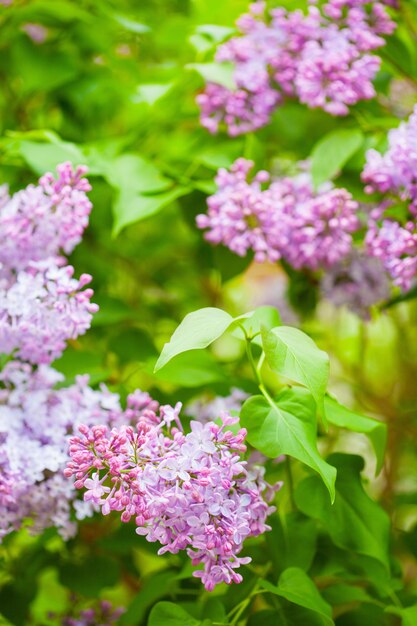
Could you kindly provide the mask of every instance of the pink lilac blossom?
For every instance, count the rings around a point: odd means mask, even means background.
[[[207,230],[204,237],[213,244],[221,243],[240,256],[244,256],[251,249],[255,254],[255,260],[259,262],[267,261],[274,262],[282,258],[296,269],[307,268],[313,270],[330,267],[341,260],[350,252],[352,245],[352,233],[360,227],[356,213],[359,206],[345,189],[334,189],[329,183],[314,193],[309,173],[302,173],[294,177],[285,177],[273,180],[267,172],[260,171],[250,180],[250,173],[254,162],[240,158],[232,165],[229,171],[223,169],[219,170],[216,180],[218,191],[208,199],[208,213],[197,216],[197,227]]]
[[[96,508],[93,502],[77,501],[77,492],[72,481],[64,477],[63,471],[68,460],[68,447],[71,436],[80,424],[96,425],[105,424],[111,428],[134,423],[145,408],[154,408],[158,406],[147,393],[137,391],[128,397],[126,410],[121,409],[119,395],[110,392],[103,384],[98,391],[88,385],[88,376],[79,376],[73,385],[56,389],[55,385],[64,383],[64,376],[48,366],[42,365],[36,368],[26,363],[14,361],[8,363],[0,374],[1,389],[0,394],[0,538],[28,523],[31,534],[37,534],[54,525],[65,540],[74,535],[77,529],[75,518],[79,520],[91,515]]]
[[[231,62],[234,66],[234,90],[213,82],[208,83],[204,92],[196,97],[201,110],[201,124],[213,133],[225,126],[229,134],[233,136],[252,131],[267,124],[274,110],[287,98],[297,98],[311,108],[321,108],[333,115],[347,115],[350,107],[359,101],[374,98],[375,92],[372,82],[380,66],[380,58],[371,53],[385,43],[383,37],[392,33],[395,26],[382,2],[356,1],[329,1],[318,8],[312,0],[306,14],[299,10],[291,11],[279,8],[266,11],[266,2],[251,3],[249,13],[240,17],[237,23],[239,34],[220,46],[216,54],[216,62]]]
[[[27,23],[22,26],[22,29],[35,44],[41,44],[45,42],[47,38],[48,34],[48,29],[41,24],[37,23]]]
[[[33,363],[49,363],[60,356],[65,348],[67,340],[76,338],[85,333],[90,326],[92,314],[98,310],[98,306],[90,302],[93,291],[84,287],[92,281],[91,275],[83,274],[78,280],[73,277],[74,269],[70,266],[59,267],[51,260],[28,264],[25,271],[19,271],[11,285],[0,286],[0,353],[8,354]]]
[[[361,177],[366,184],[365,191],[369,193],[379,192],[384,195],[378,207],[371,213],[365,243],[370,255],[381,260],[385,269],[392,276],[394,284],[406,292],[413,286],[417,272],[417,110],[416,106],[408,121],[402,122],[398,128],[390,131],[388,135],[388,148],[384,155],[375,150],[368,151],[367,160]],[[393,219],[386,214],[386,210],[402,202],[407,202],[406,216],[403,221]]]
[[[403,226],[399,223],[390,219],[383,219],[381,224],[376,220],[381,217],[381,210],[376,210],[370,220],[366,236],[365,241],[369,255],[381,260],[385,269],[391,276],[395,285],[399,286],[402,290],[407,291],[413,286],[417,272],[417,226],[415,221],[409,221]]]
[[[219,582],[240,583],[243,577],[234,570],[249,562],[251,558],[238,556],[247,537],[260,535],[267,530],[266,517],[275,509],[267,503],[279,487],[272,488],[264,481],[264,468],[250,467],[242,459],[246,431],[242,428],[235,435],[227,427],[239,421],[224,412],[220,417],[221,425],[191,421],[189,434],[185,434],[179,419],[180,402],[175,407],[161,406],[159,412],[149,409],[144,410],[135,428],[126,427],[110,429],[106,426],[80,427],[80,436],[71,438],[70,451],[71,459],[64,474],[69,477],[75,476],[75,487],[85,490],[84,499],[100,506],[103,514],[118,511],[123,522],[128,522],[134,516],[138,534],[145,536],[148,541],[162,544],[158,554],[174,553],[185,550],[195,566],[203,566],[193,574],[201,579],[206,589],[211,591]]]
[[[70,254],[81,239],[88,222],[92,206],[86,194],[92,188],[84,177],[87,168],[80,166],[74,170],[70,162],[57,165],[57,179],[50,172],[41,177],[37,186],[31,185],[9,197],[4,186],[1,191],[0,208],[0,262],[2,266],[0,274],[7,275],[25,268],[30,262],[44,260],[50,257],[56,257],[63,253]]]
[[[367,159],[362,175],[362,179],[366,184],[365,190],[369,193],[380,192],[384,194],[390,194],[408,202],[409,210],[413,216],[417,218],[417,105],[408,121],[402,122],[397,129],[392,129],[388,134],[388,148],[384,155],[375,150],[368,150]]]

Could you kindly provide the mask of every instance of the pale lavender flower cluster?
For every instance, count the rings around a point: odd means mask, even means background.
[[[321,294],[338,307],[345,307],[364,319],[369,319],[370,308],[388,299],[390,295],[390,283],[387,275],[380,260],[366,255],[358,250],[352,250],[350,255],[325,273],[321,282]]]
[[[61,622],[61,626],[111,626],[118,623],[118,620],[125,611],[122,607],[114,608],[111,602],[102,600],[97,607],[82,610],[76,613],[74,612],[70,615],[64,616]]]
[[[250,396],[246,392],[238,388],[233,387],[230,391],[230,395],[226,396],[217,396],[211,399],[206,396],[201,396],[186,406],[185,413],[187,416],[191,416],[204,423],[210,421],[217,419],[220,414],[224,412],[235,414],[239,414],[244,402]]]
[[[417,270],[417,225],[415,221],[408,221],[403,227],[399,222],[389,219],[381,219],[382,209],[376,209],[371,215],[365,240],[369,254],[382,261],[384,267],[393,279],[393,283],[405,291],[409,290],[415,281]]]
[[[70,163],[65,163],[57,167],[57,179],[51,174],[44,175],[37,186],[30,185],[10,198],[4,186],[0,195],[0,352],[34,363],[48,363],[60,356],[68,339],[73,339],[82,334],[89,328],[93,314],[99,307],[89,302],[94,292],[84,287],[91,282],[91,276],[84,274],[77,280],[73,278],[74,269],[66,263],[61,253],[69,254],[79,242],[87,225],[91,206],[86,194],[90,189],[90,185],[83,177],[86,168],[80,167],[74,171]]]
[[[222,244],[242,257],[251,249],[257,262],[267,261],[274,262],[282,258],[296,269],[307,268],[313,270],[330,267],[345,257],[352,249],[352,233],[360,227],[357,213],[358,205],[347,190],[334,188],[328,183],[315,193],[309,173],[302,173],[294,177],[285,177],[271,180],[268,172],[260,171],[251,180],[250,172],[254,165],[252,161],[239,158],[228,171],[224,169],[219,170],[216,180],[218,191],[208,199],[208,213],[197,216],[198,228],[206,229],[205,238],[213,244]]]
[[[371,213],[368,232],[366,238],[369,253],[382,261],[385,268],[393,278],[393,282],[404,290],[409,290],[413,283],[417,272],[417,106],[407,122],[402,122],[398,128],[390,131],[388,135],[388,148],[384,155],[375,150],[368,150],[367,161],[361,177],[366,184],[365,190],[369,193],[379,192],[385,195],[379,207]],[[386,216],[384,212],[392,206],[406,201],[408,215],[402,223]]]
[[[0,290],[0,353],[11,354],[17,358],[34,363],[49,363],[60,356],[65,348],[67,339],[73,339],[85,333],[90,326],[93,313],[98,310],[98,306],[89,301],[94,291],[83,288],[91,282],[91,275],[83,274],[79,280],[73,278],[74,268],[70,266],[59,267],[49,260],[30,264],[26,270],[18,272],[15,281]]]
[[[4,188],[0,202],[0,262],[6,270],[18,271],[26,268],[30,262],[59,257],[61,253],[70,254],[81,239],[88,222],[92,206],[86,194],[92,188],[84,176],[88,168],[80,166],[74,171],[70,162],[57,165],[57,179],[50,172],[41,177],[37,186],[31,185],[9,197]]]
[[[93,390],[88,384],[88,376],[78,376],[74,385],[55,389],[55,384],[64,382],[64,376],[45,364],[36,368],[26,363],[14,361],[8,363],[0,375],[1,390],[0,395],[0,538],[25,524],[30,524],[29,531],[33,534],[41,533],[45,528],[54,526],[65,539],[74,535],[78,527],[73,518],[73,507],[78,520],[92,514],[95,509],[94,504],[77,500],[77,492],[72,482],[64,477],[63,471],[68,460],[68,447],[70,438],[80,424],[118,426],[135,422],[139,415],[139,407],[155,407],[154,401],[145,393],[137,392],[128,397],[126,410],[122,410],[118,395],[110,392],[104,385],[98,390]]]
[[[204,92],[196,98],[201,110],[201,124],[214,134],[223,125],[232,137],[267,125],[274,110],[287,98],[296,98],[311,108],[321,108],[333,115],[347,115],[349,107],[361,100],[371,99],[376,94],[372,82],[380,66],[380,58],[371,53],[385,44],[383,36],[393,33],[395,25],[384,6],[387,2],[371,2],[367,0],[330,0],[322,5],[321,12],[312,0],[306,14],[299,10],[290,12],[282,8],[266,10],[266,3],[262,1],[250,5],[250,12],[240,17],[237,24],[240,35],[219,46],[216,55],[216,61],[233,63],[235,90],[213,82],[208,83]]]
[[[225,413],[220,416],[221,425],[192,421],[189,434],[185,434],[179,418],[181,403],[174,406],[161,406],[158,410],[147,408],[143,411],[135,429],[131,427],[109,429],[105,426],[80,427],[80,436],[71,438],[69,462],[65,474],[76,478],[75,487],[85,489],[84,500],[100,506],[104,515],[116,510],[120,513],[122,521],[127,522],[133,517],[137,527],[136,532],[150,541],[163,544],[158,553],[186,551],[193,564],[202,568],[193,573],[202,580],[207,590],[213,590],[219,582],[240,583],[243,577],[234,570],[249,562],[251,558],[238,556],[247,537],[256,536],[268,530],[265,518],[275,509],[268,504],[279,485],[271,487],[264,480],[264,468],[248,466],[242,459],[246,432],[243,428],[235,434],[227,428],[239,420]]]

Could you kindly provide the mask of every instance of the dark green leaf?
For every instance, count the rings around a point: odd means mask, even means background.
[[[292,567],[285,570],[281,575],[277,586],[273,585],[267,581],[263,580],[260,584],[266,590],[304,608],[311,610],[319,614],[326,625],[333,625],[334,623],[331,617],[332,613],[330,605],[322,598],[311,578],[301,569],[296,567]]]
[[[326,417],[329,422],[338,426],[352,431],[366,434],[371,442],[375,452],[377,460],[377,473],[381,470],[383,463],[387,437],[387,429],[386,424],[377,420],[361,415],[345,407],[327,395],[324,400]]]
[[[297,487],[295,495],[297,506],[307,515],[320,519],[336,545],[341,547],[377,559],[389,572],[389,536],[390,524],[388,516],[383,509],[366,494],[361,483],[360,474],[364,464],[362,457],[339,454],[334,454],[327,460],[337,469],[336,496],[334,503],[331,507],[321,482],[313,476],[306,479]]]

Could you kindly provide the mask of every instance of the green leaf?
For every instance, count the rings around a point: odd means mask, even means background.
[[[333,606],[348,604],[356,602],[365,603],[377,603],[379,602],[370,596],[363,587],[341,583],[329,586],[323,591],[323,595],[328,602]]]
[[[153,195],[146,195],[138,193],[128,187],[122,190],[113,206],[114,217],[113,236],[117,236],[125,227],[133,223],[151,216],[155,214],[165,207],[173,202],[180,197],[187,194],[190,190],[185,187],[178,186],[169,191]]]
[[[389,543],[390,521],[384,510],[365,493],[361,482],[360,473],[365,463],[361,457],[341,454],[334,454],[327,460],[337,469],[336,496],[334,505],[330,506],[321,482],[313,476],[302,481],[296,489],[295,496],[297,505],[302,512],[311,517],[320,519],[335,545],[354,552],[371,557],[377,560],[389,571]]]
[[[193,351],[189,351],[178,355],[155,374],[157,380],[188,388],[196,387],[210,384],[216,382],[225,381],[225,375],[221,367],[210,353],[202,351],[197,352]]]
[[[118,14],[113,13],[112,16],[115,21],[124,28],[129,31],[135,34],[141,34],[149,32],[151,30],[148,26],[137,21],[124,15]]]
[[[52,143],[43,143],[32,141],[22,141],[20,144],[20,152],[22,156],[33,171],[40,175],[48,171],[54,172],[57,165],[68,160],[75,166],[87,163],[87,159],[81,148],[75,144],[58,140]]]
[[[372,445],[376,455],[377,461],[377,474],[382,469],[387,438],[387,427],[384,423],[366,416],[361,415],[340,404],[333,398],[326,396],[324,402],[326,417],[329,422],[339,427],[367,435]]]
[[[221,336],[233,322],[233,318],[227,312],[216,308],[208,307],[200,309],[189,314],[185,317],[172,336],[169,342],[164,345],[160,356],[155,366],[155,371],[159,370],[175,356],[189,350],[203,349],[208,346]]]
[[[121,616],[120,621],[121,626],[141,623],[150,607],[154,605],[156,601],[168,594],[176,584],[173,571],[168,571],[156,572],[145,580],[140,590],[129,605],[126,612]]]
[[[257,308],[254,312],[240,322],[244,328],[249,338],[251,338],[260,333],[262,328],[268,330],[278,326],[282,323],[278,309],[272,306],[266,306],[266,305]]]
[[[401,617],[401,626],[415,626],[417,623],[417,605],[405,608],[394,607],[388,607],[385,609],[387,613],[395,614]]]
[[[150,613],[148,622],[148,626],[197,626],[202,623],[195,619],[177,604],[169,602],[160,602],[154,606]]]
[[[364,140],[362,132],[356,129],[342,129],[333,131],[324,136],[315,146],[311,155],[311,171],[314,185],[316,188],[334,177],[338,172],[357,151],[361,146]]]
[[[236,89],[236,85],[234,79],[233,79],[235,67],[232,63],[190,63],[185,66],[188,69],[195,70],[207,82],[212,82],[223,86],[231,90]]]
[[[298,567],[306,571],[310,568],[316,551],[317,535],[317,521],[305,516],[297,511],[288,513],[286,516],[280,515],[275,515],[270,518],[271,531],[264,536],[267,543],[270,556],[276,568],[277,574],[289,567]]]
[[[109,183],[114,187],[121,190],[128,188],[137,193],[143,193],[158,192],[164,190],[171,184],[169,180],[163,176],[157,167],[152,163],[146,159],[136,154],[131,154],[125,153],[109,162],[105,176]]]
[[[282,391],[275,400],[268,401],[262,396],[255,396],[250,398],[244,403],[240,414],[242,426],[248,429],[248,442],[266,455],[272,458],[284,454],[294,457],[314,470],[322,477],[333,502],[335,493],[334,486],[336,475],[336,470],[321,458],[317,449],[317,429],[315,413],[315,404],[310,394],[301,388],[293,388]]]
[[[292,567],[285,570],[281,575],[277,587],[264,580],[260,581],[260,586],[274,594],[284,598],[290,602],[317,613],[323,618],[323,624],[332,626],[334,623],[331,617],[332,613],[330,605],[322,598],[311,578],[301,569],[296,567]]]
[[[230,27],[213,24],[205,24],[197,26],[196,31],[199,34],[206,36],[216,43],[220,43],[227,37],[234,33],[235,29]]]
[[[289,379],[299,383],[309,389],[317,404],[319,410],[323,415],[323,400],[327,385],[329,373],[329,359],[327,354],[318,348],[314,341],[307,335],[298,329],[287,326],[282,326],[268,331],[262,331],[262,340],[267,362],[272,370]]]
[[[120,567],[118,561],[110,557],[96,555],[90,557],[79,563],[68,562],[61,566],[59,573],[61,583],[73,591],[87,597],[97,597],[102,589],[116,585],[119,579],[120,573]]]
[[[50,49],[34,45],[28,38],[22,38],[17,45],[13,47],[12,53],[14,68],[14,73],[19,75],[21,82],[21,92],[26,95],[32,93],[41,91],[46,92],[53,90],[64,85],[76,77],[79,71],[76,61],[74,57],[61,51],[59,48],[54,50],[52,55]]]

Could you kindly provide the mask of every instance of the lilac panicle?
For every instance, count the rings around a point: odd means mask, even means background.
[[[70,254],[80,241],[87,225],[92,206],[86,194],[92,188],[84,176],[88,168],[80,166],[74,170],[70,162],[57,165],[57,179],[50,172],[41,177],[37,186],[31,185],[9,197],[4,188],[0,202],[0,262],[3,274],[25,269],[29,263],[59,256],[61,253]]]
[[[67,340],[76,338],[85,333],[90,326],[93,313],[98,310],[98,306],[90,302],[94,291],[83,288],[93,280],[89,274],[83,274],[78,280],[73,277],[74,269],[70,266],[58,267],[53,260],[30,263],[26,269],[18,272],[13,283],[2,288],[0,282],[0,353],[8,354],[33,363],[49,363],[60,356],[65,348]]]
[[[214,134],[223,127],[233,136],[255,130],[267,124],[276,108],[287,98],[296,98],[311,108],[321,108],[333,115],[346,115],[351,107],[361,100],[373,99],[375,92],[372,82],[380,66],[380,59],[372,53],[385,44],[384,36],[391,34],[396,27],[384,5],[392,2],[371,2],[367,0],[330,0],[322,5],[321,11],[312,0],[306,13],[277,8],[266,11],[266,2],[256,2],[250,5],[248,14],[242,15],[237,22],[239,34],[220,46],[215,56],[218,62],[231,62],[234,66],[235,90],[210,81],[203,92],[196,97],[201,110],[201,124]]]
[[[86,424],[90,427],[100,424],[111,428],[134,423],[146,407],[151,409],[158,406],[147,393],[138,391],[128,397],[126,409],[122,409],[119,396],[111,392],[103,385],[96,391],[88,385],[88,376],[79,376],[73,385],[56,389],[55,384],[64,382],[63,375],[43,364],[36,368],[26,363],[14,361],[8,363],[0,374],[1,389],[0,394],[0,538],[30,521],[29,531],[34,535],[53,525],[66,540],[78,530],[72,514],[74,508],[78,520],[92,514],[96,508],[93,501],[79,501],[73,482],[64,477],[63,471],[69,459],[68,452],[69,440],[80,424]]]
[[[337,189],[328,184],[315,193],[309,173],[302,173],[296,176],[273,179],[264,171],[259,172],[250,180],[250,173],[254,163],[240,157],[229,170],[220,169],[216,178],[218,191],[208,199],[208,213],[197,216],[197,227],[206,229],[205,238],[213,244],[223,244],[241,257],[253,250],[257,262],[269,261],[273,262],[282,258],[296,269],[307,268],[313,270],[330,267],[345,257],[352,249],[352,233],[360,227],[356,213],[359,206],[345,189]]]
[[[219,582],[240,583],[243,577],[235,570],[251,559],[238,556],[247,537],[256,536],[268,530],[265,518],[275,509],[266,502],[273,497],[274,491],[264,480],[264,468],[250,467],[240,457],[246,448],[244,443],[246,432],[243,428],[234,434],[227,427],[238,420],[225,413],[220,416],[221,425],[192,421],[189,434],[184,433],[179,417],[180,405],[173,407],[163,406],[157,411],[146,408],[138,420],[136,428],[125,427],[110,429],[106,426],[80,427],[80,435],[72,438],[69,451],[71,458],[64,475],[75,477],[75,487],[86,490],[83,499],[101,507],[103,515],[117,510],[124,522],[135,519],[137,533],[146,537],[148,541],[161,543],[159,554],[186,551],[193,564],[202,568],[193,573],[202,580],[207,590],[212,590]]]

